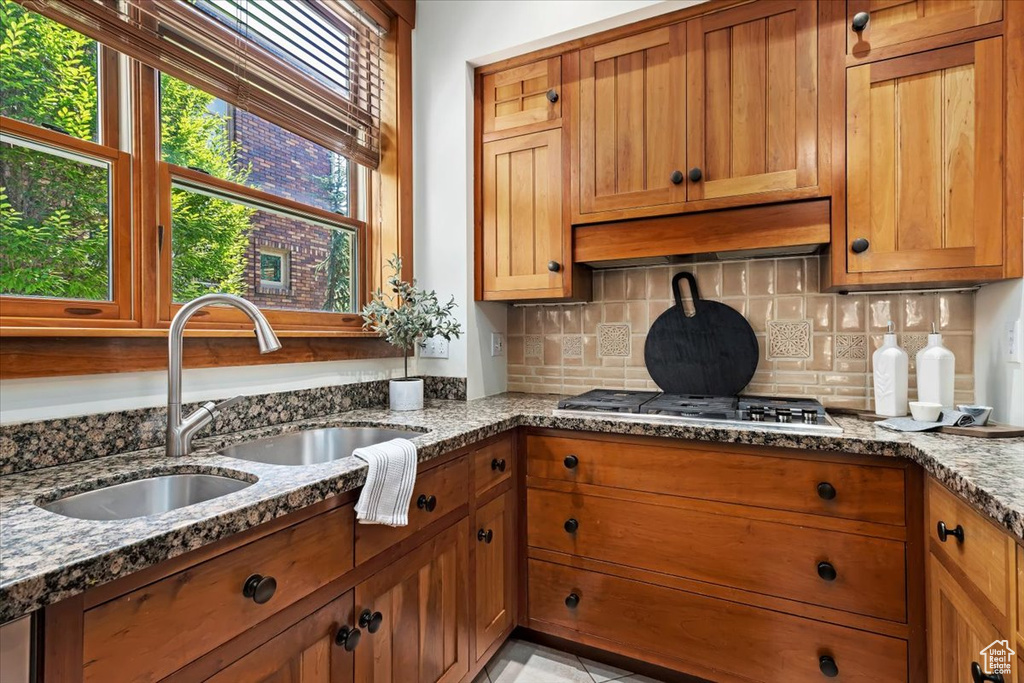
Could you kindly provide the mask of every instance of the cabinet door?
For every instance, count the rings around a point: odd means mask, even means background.
[[[208,683],[351,683],[353,674],[353,653],[346,650],[343,644],[335,643],[340,628],[353,628],[353,595],[350,591],[297,623],[208,679]]]
[[[1003,15],[1003,0],[847,0],[847,45],[849,54],[865,55],[875,48],[899,44],[1001,20]],[[869,20],[862,30],[854,30],[853,17],[862,12],[868,13]]]
[[[1002,263],[1003,209],[1003,39],[999,37],[851,68],[847,73],[847,266],[849,272],[873,272],[994,266]]]
[[[687,69],[688,73],[688,166],[699,171],[700,179],[695,182],[696,170],[688,179],[687,201],[792,190],[817,185],[817,54],[816,3],[797,0],[754,3],[688,21]]]
[[[562,131],[557,129],[488,142],[483,147],[482,235],[484,299],[491,300],[558,297],[563,295],[568,276],[570,251],[568,245],[569,226],[563,219],[562,182]]]
[[[928,555],[928,613],[927,646],[929,661],[929,680],[933,683],[969,683],[973,680],[971,674],[972,664],[986,665],[980,651],[995,641],[1007,639],[1007,635],[990,622],[934,555]],[[1009,683],[1012,679],[1006,675],[1005,680]]]
[[[682,181],[685,158],[686,115],[685,108],[685,30],[683,24],[677,24],[582,50],[580,55],[579,160],[580,213],[633,208],[684,201],[685,185]]]
[[[557,120],[561,117],[561,57],[554,57],[549,59],[484,76],[482,81],[483,93],[483,131],[487,133],[496,132],[527,125]]]
[[[475,660],[479,660],[485,653],[512,625],[515,599],[515,524],[512,500],[513,492],[509,490],[476,510],[476,528],[472,531],[476,545],[474,557],[475,581]]]
[[[469,670],[468,593],[468,520],[463,519],[355,588],[356,615],[365,614],[380,626],[372,632],[366,626],[359,646],[355,651],[355,682],[360,683],[447,683],[460,680]]]

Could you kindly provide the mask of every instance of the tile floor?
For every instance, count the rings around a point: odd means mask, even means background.
[[[661,683],[656,680],[550,648],[520,640],[512,639],[507,642],[473,683],[604,683],[608,682],[623,683]]]

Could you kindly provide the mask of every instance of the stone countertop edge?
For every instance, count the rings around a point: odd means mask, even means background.
[[[837,417],[845,433],[841,436],[772,432],[707,424],[672,425],[618,420],[598,415],[586,418],[553,416],[557,397],[520,394],[506,394],[470,401],[431,400],[423,411],[393,413],[385,408],[364,409],[201,440],[192,455],[168,460],[161,449],[150,449],[0,477],[0,624],[19,616],[363,485],[367,467],[353,457],[311,466],[280,466],[237,460],[216,453],[227,445],[287,432],[339,425],[364,425],[409,427],[430,431],[414,437],[420,463],[519,426],[687,439],[892,457],[910,459],[1024,544],[1024,439],[985,439],[921,433],[896,433],[852,417]],[[110,522],[71,519],[45,511],[34,503],[101,486],[171,472],[210,472],[258,481],[250,487],[226,496],[154,516]]]

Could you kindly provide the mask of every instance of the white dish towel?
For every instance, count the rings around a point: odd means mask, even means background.
[[[417,462],[417,448],[410,440],[398,438],[379,444],[355,449],[352,455],[368,464],[367,478],[355,508],[357,519],[362,524],[381,524],[389,526],[404,526],[408,524],[408,512],[416,476]]]

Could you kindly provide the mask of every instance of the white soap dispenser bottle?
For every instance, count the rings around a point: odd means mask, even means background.
[[[909,356],[897,343],[894,324],[889,320],[888,331],[884,336],[882,346],[877,349],[872,356],[873,368],[875,414],[888,417],[901,417],[907,415],[908,403],[909,369]]]
[[[944,408],[952,409],[954,402],[954,386],[955,358],[953,353],[942,344],[942,336],[937,331],[934,322],[927,346],[918,352],[916,358],[916,368],[918,391],[918,401],[939,404]]]

